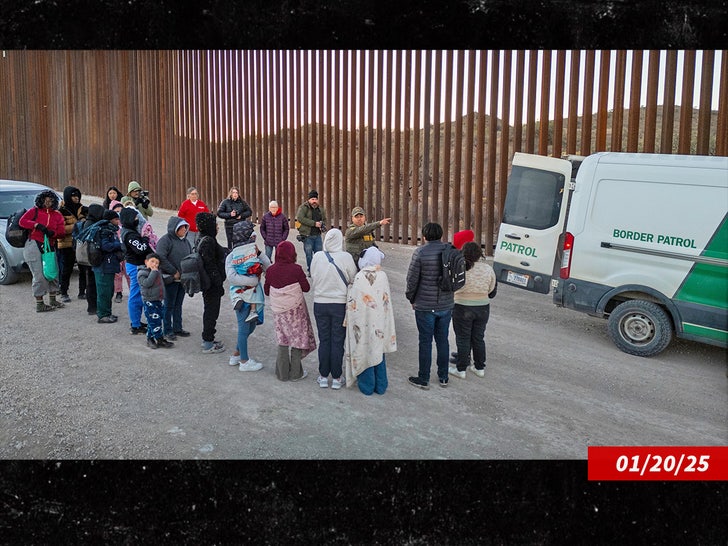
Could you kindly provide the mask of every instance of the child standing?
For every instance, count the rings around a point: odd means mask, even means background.
[[[160,256],[154,252],[146,255],[143,266],[138,267],[137,278],[141,290],[141,294],[144,305],[144,312],[147,319],[147,346],[152,349],[173,347],[174,343],[167,341],[164,337],[163,319],[165,314],[164,301],[164,284],[161,272],[159,268]]]
[[[234,247],[235,253],[231,263],[238,275],[257,276],[259,281],[255,287],[235,285],[231,284],[229,289],[233,308],[238,312],[244,303],[250,303],[250,312],[246,317],[245,322],[257,321],[259,315],[257,306],[266,303],[262,285],[260,281],[263,271],[262,263],[258,256],[259,252],[256,245],[256,237],[253,224],[246,220],[237,224],[233,229],[234,240],[238,242]]]

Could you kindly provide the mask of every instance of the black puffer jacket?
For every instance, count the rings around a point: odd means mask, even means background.
[[[454,305],[454,292],[444,292],[440,290],[438,282],[442,272],[442,251],[446,248],[447,244],[440,241],[428,241],[425,245],[417,248],[414,252],[408,270],[406,282],[406,297],[414,306],[416,310],[438,311],[452,309]]]
[[[225,221],[225,226],[230,226],[242,220],[250,218],[252,214],[252,210],[246,201],[240,198],[233,200],[229,198],[225,198],[220,204],[217,211],[217,216]],[[232,210],[236,210],[236,216],[232,218],[231,214]]]

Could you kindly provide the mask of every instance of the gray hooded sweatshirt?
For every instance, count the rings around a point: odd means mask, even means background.
[[[179,238],[176,233],[177,229],[181,226],[189,226],[188,222],[176,216],[171,216],[168,221],[167,226],[167,233],[162,236],[158,241],[156,251],[160,256],[160,270],[166,274],[173,275],[179,271],[181,260],[192,251],[192,246],[186,237]]]

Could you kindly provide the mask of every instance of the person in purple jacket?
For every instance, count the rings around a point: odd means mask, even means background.
[[[273,250],[281,242],[287,240],[289,233],[289,221],[282,211],[277,201],[273,200],[269,204],[269,210],[264,215],[260,223],[260,231],[261,235],[264,240],[265,252],[268,258],[272,259]]]

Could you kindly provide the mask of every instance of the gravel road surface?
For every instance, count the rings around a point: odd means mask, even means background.
[[[252,356],[266,365],[261,371],[244,373],[227,364],[236,339],[235,315],[224,296],[217,337],[231,350],[214,356],[200,353],[202,301],[200,294],[184,301],[184,325],[194,335],[178,339],[173,349],[153,351],[145,347],[145,337],[130,335],[126,299],[112,306],[120,321],[113,325],[100,324],[86,314],[86,301],[76,300],[54,313],[36,314],[28,276],[15,285],[0,287],[0,458],[14,459],[586,459],[589,445],[728,445],[728,385],[725,349],[678,340],[657,357],[646,359],[621,353],[608,338],[605,321],[553,306],[551,298],[500,285],[486,334],[488,356],[486,377],[450,378],[450,386],[423,391],[408,385],[407,377],[416,373],[418,341],[413,311],[404,296],[405,274],[414,247],[381,244],[394,297],[399,351],[387,357],[390,386],[385,395],[366,397],[356,389],[320,389],[316,382],[317,358],[314,352],[303,361],[309,378],[297,383],[281,383],[274,377],[275,341],[271,316],[250,338]],[[157,234],[163,234],[171,211],[157,210],[152,219]],[[305,263],[301,245],[291,233],[301,264]],[[77,294],[77,276],[73,274],[71,295]]]

